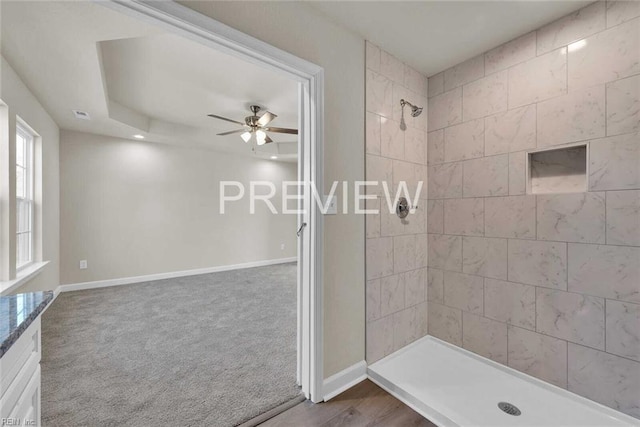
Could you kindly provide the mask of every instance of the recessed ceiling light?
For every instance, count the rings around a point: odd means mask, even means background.
[[[140,134],[137,134],[132,136],[136,139],[142,139],[146,138],[144,136]]]
[[[77,119],[88,120],[90,120],[91,119],[89,113],[83,111],[77,110],[72,110],[72,111],[74,115]]]
[[[277,159],[278,159],[278,157],[274,155],[270,156],[270,158],[274,160]]]

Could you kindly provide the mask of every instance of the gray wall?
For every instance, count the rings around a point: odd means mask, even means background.
[[[426,183],[422,189],[421,196],[425,199],[417,201],[418,209],[402,220],[393,213],[389,213],[388,202],[381,183],[387,183],[392,198],[395,197],[397,186],[400,181],[406,181],[410,198],[415,198],[418,181],[426,181],[426,162],[427,156],[426,133],[427,116],[426,105],[426,78],[391,55],[368,42],[366,48],[366,181],[378,181],[378,187],[369,187],[369,194],[377,196],[375,200],[368,201],[367,209],[380,209],[379,214],[366,215],[366,266],[367,362],[371,363],[427,334],[426,276],[427,250],[426,217]],[[400,123],[402,113],[400,105],[401,98],[424,108],[422,115],[415,118],[411,117],[409,106],[405,108],[406,131],[401,130]]]
[[[539,378],[635,416],[640,417],[640,167],[640,3],[600,2],[429,78],[428,169],[429,193],[428,321],[430,334]],[[588,192],[568,194],[527,195],[525,163],[527,151],[580,141],[588,142],[589,160]]]
[[[292,257],[296,256],[296,215],[282,214],[282,181],[297,181],[297,164],[273,161],[222,153],[203,149],[192,149],[62,130],[60,139],[61,261],[61,283],[66,284],[186,270]],[[273,214],[263,202],[257,201],[255,214],[249,214],[249,184],[250,180],[264,180],[275,184],[277,191],[272,201],[279,214]],[[225,215],[220,214],[219,181],[243,182],[246,196],[242,201],[225,203]],[[88,269],[79,270],[79,260],[88,260]],[[237,195],[237,188],[229,188],[228,195]],[[258,188],[256,193],[265,194],[267,190]]]

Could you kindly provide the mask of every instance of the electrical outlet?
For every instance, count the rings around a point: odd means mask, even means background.
[[[80,260],[79,264],[79,268],[82,269],[86,269],[88,268],[88,264],[87,260]]]
[[[280,246],[280,249],[283,250],[285,249],[285,245],[283,242]]]

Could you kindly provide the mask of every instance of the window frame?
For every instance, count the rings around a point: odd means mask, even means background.
[[[35,144],[36,136],[26,125],[17,121],[16,126],[16,158],[15,162],[16,172],[16,225],[14,230],[16,238],[15,252],[16,254],[16,272],[19,272],[32,265],[35,261],[35,190],[34,186],[35,176]],[[27,206],[28,210],[28,226],[25,231],[19,231],[18,226],[19,222],[18,207],[21,203]],[[19,264],[20,259],[19,255],[21,247],[20,242],[20,236],[25,234],[29,235],[28,244],[28,259],[21,264]],[[18,167],[25,171],[24,177],[25,181],[24,186],[25,191],[24,197],[19,196],[17,187]],[[23,165],[18,165],[18,138],[22,138],[25,142],[23,154]]]

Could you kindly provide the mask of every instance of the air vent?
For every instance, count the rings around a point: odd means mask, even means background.
[[[77,119],[86,120],[91,120],[89,113],[83,111],[77,110],[72,110],[74,115]]]

